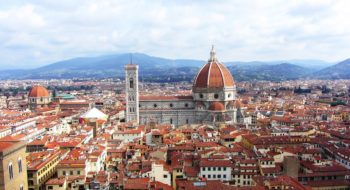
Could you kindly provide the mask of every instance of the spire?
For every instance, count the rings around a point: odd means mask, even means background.
[[[209,62],[217,62],[216,53],[214,47],[214,45],[212,45],[212,48],[210,54]]]

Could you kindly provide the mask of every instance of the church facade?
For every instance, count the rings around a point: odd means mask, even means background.
[[[148,124],[149,122],[162,123],[167,123],[176,126],[188,124],[213,123],[219,122],[228,123],[237,123],[237,110],[235,106],[236,94],[236,86],[233,78],[230,72],[223,64],[218,61],[214,48],[212,48],[208,62],[200,69],[194,80],[192,91],[192,95],[186,96],[139,96],[137,87],[138,81],[137,72],[138,74],[138,69],[137,65],[129,64],[125,66],[126,75],[126,102],[127,106],[126,113],[126,118],[127,122],[136,122],[140,124]]]

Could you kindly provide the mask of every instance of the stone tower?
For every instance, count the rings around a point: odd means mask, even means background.
[[[126,66],[125,64],[125,69],[126,97],[126,122],[134,122],[138,124],[139,122],[139,101],[138,80],[138,65],[134,64],[127,64]]]

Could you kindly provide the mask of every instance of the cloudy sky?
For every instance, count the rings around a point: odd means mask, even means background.
[[[176,1],[136,0],[61,0],[57,1],[49,0],[10,0],[0,3],[0,69],[15,68],[31,68],[70,58],[81,56],[90,56],[128,52],[140,52],[162,57],[173,58],[185,58],[208,59],[211,44],[215,44],[219,59],[223,61],[238,61],[296,59],[319,59],[332,62],[339,61],[350,57],[350,0],[337,1],[315,0],[311,1],[295,0],[259,0],[223,1],[200,0],[196,1],[180,0]]]

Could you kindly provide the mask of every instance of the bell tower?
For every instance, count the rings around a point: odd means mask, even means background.
[[[134,122],[138,124],[139,122],[139,101],[138,80],[138,65],[134,64],[129,64],[125,65],[125,79],[126,89],[125,87],[126,93],[126,122]]]

